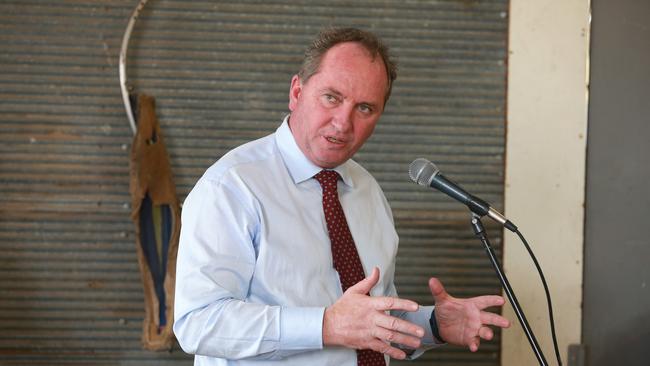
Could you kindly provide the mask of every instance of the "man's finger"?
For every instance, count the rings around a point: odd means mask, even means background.
[[[443,300],[449,296],[441,282],[436,278],[430,278],[429,283],[429,287],[435,302],[436,303]]]
[[[496,295],[485,295],[483,296],[479,296],[472,299],[479,308],[482,309],[495,306],[500,306],[504,305],[505,301],[503,297]]]
[[[346,292],[361,294],[365,294],[369,293],[372,288],[376,285],[379,279],[379,269],[376,267],[374,267],[372,273],[367,277],[360,281],[354,285],[348,288]]]
[[[488,312],[481,312],[481,316],[480,314],[482,324],[491,325],[497,326],[503,328],[507,328],[510,326],[510,322],[508,319],[497,314],[492,313]]]
[[[372,308],[379,311],[394,310],[416,311],[419,309],[419,305],[415,302],[410,300],[393,297],[373,297],[370,299]]]
[[[408,321],[384,314],[379,314],[375,319],[375,325],[390,330],[395,331],[409,335],[413,335],[419,338],[424,337],[424,329],[417,325]]]
[[[386,354],[392,358],[398,359],[402,360],[406,358],[406,353],[398,348],[394,347],[387,343],[378,339],[374,339],[368,344],[368,348],[377,352],[384,354]]]
[[[492,339],[494,335],[493,330],[486,326],[484,326],[480,328],[478,333],[479,337],[486,340],[490,340]]]
[[[480,338],[478,337],[473,337],[471,341],[469,343],[469,348],[471,352],[475,352],[478,351],[480,344]]]
[[[421,344],[420,338],[411,336],[379,327],[373,328],[372,334],[374,337],[389,343],[405,345],[411,348],[419,348]]]

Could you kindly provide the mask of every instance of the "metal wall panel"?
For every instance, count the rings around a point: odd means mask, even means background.
[[[400,70],[391,101],[373,137],[355,158],[378,178],[393,208],[401,240],[396,281],[402,296],[430,304],[426,279],[432,275],[440,277],[453,294],[464,296],[499,292],[499,284],[478,241],[472,235],[466,210],[446,197],[415,185],[407,176],[408,164],[417,157],[427,157],[468,189],[501,208],[503,201],[507,0],[463,1],[283,1],[151,1],[138,21],[129,50],[129,76],[137,90],[157,97],[157,110],[171,156],[179,196],[182,201],[198,177],[216,159],[235,146],[274,131],[286,112],[289,82],[310,39],[325,25],[357,26],[378,32],[399,58]],[[0,2],[0,307],[0,358],[3,364],[68,364],[173,365],[191,364],[191,359],[176,347],[170,354],[141,351],[140,341],[143,300],[130,215],[128,187],[128,152],[132,138],[119,93],[117,66],[120,43],[128,18],[138,1],[5,1]],[[451,347],[426,353],[419,364],[454,365],[498,365],[499,337],[476,353]],[[495,248],[501,248],[501,230],[488,224]]]

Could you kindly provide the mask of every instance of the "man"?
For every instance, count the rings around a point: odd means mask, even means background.
[[[473,351],[477,350],[481,339],[491,339],[494,335],[489,325],[508,327],[508,320],[483,309],[505,303],[500,296],[485,296],[469,299],[456,299],[447,294],[437,279],[428,282],[437,306],[420,306],[412,301],[398,298],[393,281],[398,239],[389,206],[377,182],[360,166],[350,159],[371,135],[389,97],[397,67],[388,57],[387,50],[373,34],[355,29],[333,29],[321,33],[307,52],[301,70],[291,81],[289,100],[290,114],[274,134],[233,149],[207,170],[184,202],[177,269],[174,331],[183,349],[196,355],[195,365],[387,365],[391,359],[417,358],[424,350],[445,342],[467,346]]]

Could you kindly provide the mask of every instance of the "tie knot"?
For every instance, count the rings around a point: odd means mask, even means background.
[[[321,170],[321,171],[313,177],[320,183],[322,187],[330,187],[335,188],[339,177],[339,175],[336,171],[332,170]]]

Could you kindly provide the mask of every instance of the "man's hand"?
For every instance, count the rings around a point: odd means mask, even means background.
[[[416,348],[420,346],[420,339],[424,335],[424,331],[421,327],[409,322],[386,314],[386,310],[395,310],[416,311],[419,307],[417,303],[409,300],[390,297],[371,297],[366,294],[377,284],[379,277],[379,268],[374,268],[371,275],[348,289],[338,301],[325,310],[323,325],[323,344],[329,346],[343,346],[356,349],[369,349],[386,354],[393,358],[402,359],[406,357],[405,352],[390,345],[390,343],[402,344],[411,348]]]
[[[496,314],[484,311],[485,308],[504,305],[505,301],[500,295],[482,296],[466,299],[455,298],[448,294],[439,280],[432,277],[429,281],[429,286],[435,302],[435,315],[440,335],[444,341],[454,345],[468,346],[472,352],[476,352],[480,344],[480,339],[491,340],[494,334],[489,325],[505,328],[510,326],[509,320]]]

